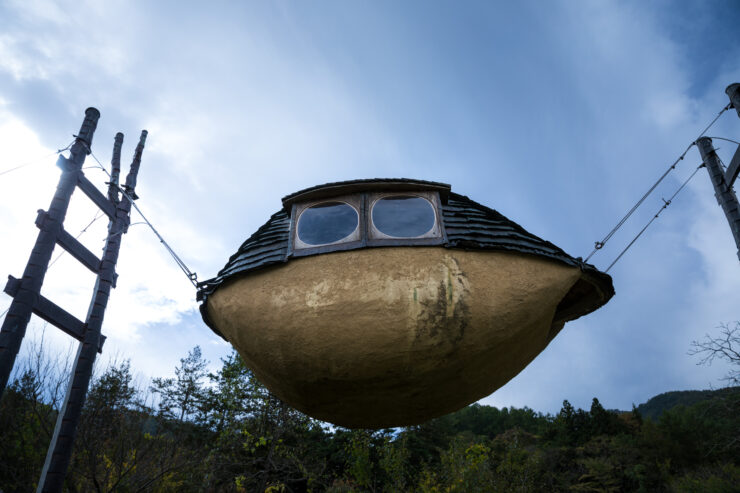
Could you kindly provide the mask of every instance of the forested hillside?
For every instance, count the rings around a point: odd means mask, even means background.
[[[733,392],[737,392],[738,388],[723,388],[716,390],[699,390],[666,392],[653,397],[646,402],[637,406],[637,409],[643,417],[651,419],[657,419],[666,411],[672,409],[677,406],[691,406],[707,400],[729,398]]]
[[[156,378],[147,389],[136,388],[128,362],[120,362],[100,371],[94,382],[86,404],[67,481],[68,491],[132,491],[178,492],[197,491],[347,492],[594,491],[736,491],[740,481],[740,394],[737,389],[702,395],[707,398],[688,406],[661,405],[662,413],[656,420],[643,419],[640,409],[657,409],[653,400],[665,401],[664,394],[629,412],[606,411],[595,397],[589,410],[576,409],[566,401],[557,415],[544,415],[533,410],[472,405],[458,412],[414,427],[378,431],[335,429],[295,411],[276,399],[255,379],[236,353],[224,360],[218,373],[208,374],[198,347],[181,360],[174,378]],[[5,492],[34,491],[64,387],[60,372],[45,357],[29,358],[0,403],[0,489]]]

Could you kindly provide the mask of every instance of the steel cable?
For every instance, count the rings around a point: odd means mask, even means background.
[[[701,164],[694,171],[682,184],[667,201],[663,198],[664,204],[650,220],[614,260],[605,271],[608,273],[609,271],[647,229],[672,202],[675,198],[696,174],[705,164]]]
[[[632,207],[608,234],[600,241],[595,242],[593,251],[586,257],[585,262],[588,262],[593,255],[603,247],[641,205],[670,172],[675,169],[679,162],[682,161],[687,153],[696,142],[700,138],[709,130],[720,117],[725,112],[731,107],[731,103],[723,108],[698,136],[686,149],[668,168],[660,177],[636,203]]]
[[[23,168],[29,166],[37,164],[49,157],[58,154],[67,150],[71,147],[74,141],[65,147],[56,151],[52,152],[40,157],[8,169],[0,171],[0,176],[4,175]]]
[[[197,274],[189,269],[182,259],[178,256],[157,230],[143,213],[133,199],[123,188],[116,184],[115,183],[116,188],[126,197],[152,231],[157,237],[179,267],[185,274],[193,285],[193,286],[197,288]],[[112,179],[111,175],[92,151],[88,148],[92,156],[102,170]]]

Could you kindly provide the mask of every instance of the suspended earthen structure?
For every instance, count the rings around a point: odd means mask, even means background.
[[[333,183],[309,188],[283,198],[283,208],[245,242],[216,277],[198,285],[204,321],[237,349],[256,376],[278,397],[306,414],[341,426],[376,428],[415,424],[451,412],[492,393],[524,369],[562,329],[565,323],[598,309],[614,295],[611,277],[530,233],[497,212],[451,191],[449,184],[403,179],[377,179]]]

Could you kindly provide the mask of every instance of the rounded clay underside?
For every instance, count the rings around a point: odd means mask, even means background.
[[[208,298],[208,311],[216,327],[234,345],[257,376],[279,398],[311,416],[343,426],[375,428],[415,424],[452,411],[488,395],[515,376],[542,351],[563,323],[555,317],[556,309],[582,275],[580,269],[538,257],[507,252],[453,250],[435,247],[397,247],[356,250],[293,260],[287,264],[251,273],[227,282]]]

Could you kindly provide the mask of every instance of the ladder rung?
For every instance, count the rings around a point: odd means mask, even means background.
[[[48,299],[39,294],[37,302],[33,309],[33,313],[49,323],[55,326],[67,334],[81,342],[83,339],[86,328],[84,323]],[[17,279],[12,276],[8,276],[8,281],[4,289],[5,293],[12,297],[16,296],[21,286],[21,280]],[[101,353],[106,337],[101,334],[97,353]]]
[[[740,145],[739,145],[732,159],[730,164],[727,168],[725,176],[725,180],[729,189],[732,187],[736,179],[740,173]]]
[[[115,215],[116,208],[113,203],[96,188],[84,175],[80,170],[78,177],[77,186],[112,220]]]
[[[77,260],[94,273],[98,274],[100,270],[100,259],[91,252],[80,242],[61,227],[57,235],[56,242]],[[39,209],[36,221],[36,226],[42,229],[44,224],[48,219],[48,212]]]

